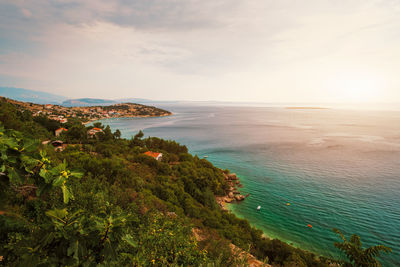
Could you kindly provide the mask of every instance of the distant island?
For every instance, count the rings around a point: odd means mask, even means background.
[[[45,92],[26,89],[22,88],[8,87],[0,87],[0,96],[20,101],[29,102],[40,104],[60,104],[67,99],[66,97],[50,93]]]
[[[322,110],[325,109],[329,109],[325,107],[286,107],[286,109],[318,109]]]
[[[72,107],[87,106],[102,106],[118,104],[119,102],[112,100],[105,99],[87,98],[81,98],[79,99],[70,99],[66,100],[61,103],[62,106]],[[129,102],[131,101],[126,101]]]
[[[149,99],[137,98],[106,99],[96,98],[79,98],[69,99],[68,97],[40,91],[21,88],[9,87],[0,87],[0,96],[15,100],[20,101],[38,104],[51,104],[64,106],[69,107],[96,106],[106,106],[124,103],[137,103],[141,104],[154,103],[159,101],[154,101]]]
[[[29,110],[33,116],[38,116],[42,115],[65,124],[69,119],[78,118],[85,123],[97,120],[109,118],[146,117],[157,117],[168,116],[172,114],[171,112],[151,106],[133,103],[127,103],[115,104],[107,106],[98,106],[66,107],[58,105],[48,104],[44,105],[24,102],[14,100],[2,97],[0,97],[1,100],[12,104],[23,110]]]

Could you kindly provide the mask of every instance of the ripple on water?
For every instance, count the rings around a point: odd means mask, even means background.
[[[145,129],[145,134],[170,139],[174,139],[187,145],[192,153],[209,156],[208,160],[220,167],[238,173],[244,186],[240,191],[252,194],[249,198],[237,205],[230,205],[230,209],[240,217],[245,218],[264,231],[266,235],[284,240],[295,245],[326,256],[339,256],[332,242],[339,240],[330,228],[339,228],[347,235],[358,233],[366,245],[384,244],[392,247],[393,253],[381,259],[385,266],[400,266],[400,137],[400,113],[368,112],[351,112],[339,110],[309,111],[300,112],[271,108],[260,108],[172,107],[176,117],[169,118],[108,121],[112,128],[123,128],[123,135],[128,138],[140,129]],[[255,209],[258,205],[263,206],[260,212]],[[312,230],[307,227],[308,223],[313,225]],[[291,205],[285,206],[288,201]]]

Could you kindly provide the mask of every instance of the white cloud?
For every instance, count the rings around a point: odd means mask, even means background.
[[[16,86],[40,89],[70,96],[123,97],[143,97],[161,99],[176,99],[270,101],[316,101],[343,100],[333,92],[331,80],[373,76],[375,89],[382,92],[375,97],[380,101],[400,96],[397,89],[400,83],[396,70],[400,68],[400,19],[400,4],[396,1],[332,1],[324,0],[306,1],[219,1],[175,1],[171,0],[133,1],[19,1],[4,3],[0,0],[0,4],[7,8],[7,17],[0,18],[0,36],[10,43],[26,43],[27,47],[16,48],[11,52],[0,44],[0,75],[14,78]],[[352,81],[344,81],[336,84],[352,84]]]

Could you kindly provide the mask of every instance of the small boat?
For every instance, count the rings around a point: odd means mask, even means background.
[[[312,228],[312,225],[310,224],[306,225],[310,228]]]
[[[287,207],[288,206],[292,205],[290,203],[286,203]]]
[[[258,205],[257,210],[260,210],[261,208],[261,206],[259,206]]]
[[[204,158],[208,158],[207,154],[206,156],[202,157]]]

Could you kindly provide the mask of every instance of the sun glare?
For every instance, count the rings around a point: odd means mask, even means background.
[[[376,101],[380,94],[379,90],[379,86],[377,80],[372,77],[364,76],[365,77],[357,76],[345,76],[339,77],[330,84],[330,89],[335,96],[336,99],[342,102],[372,102]]]

